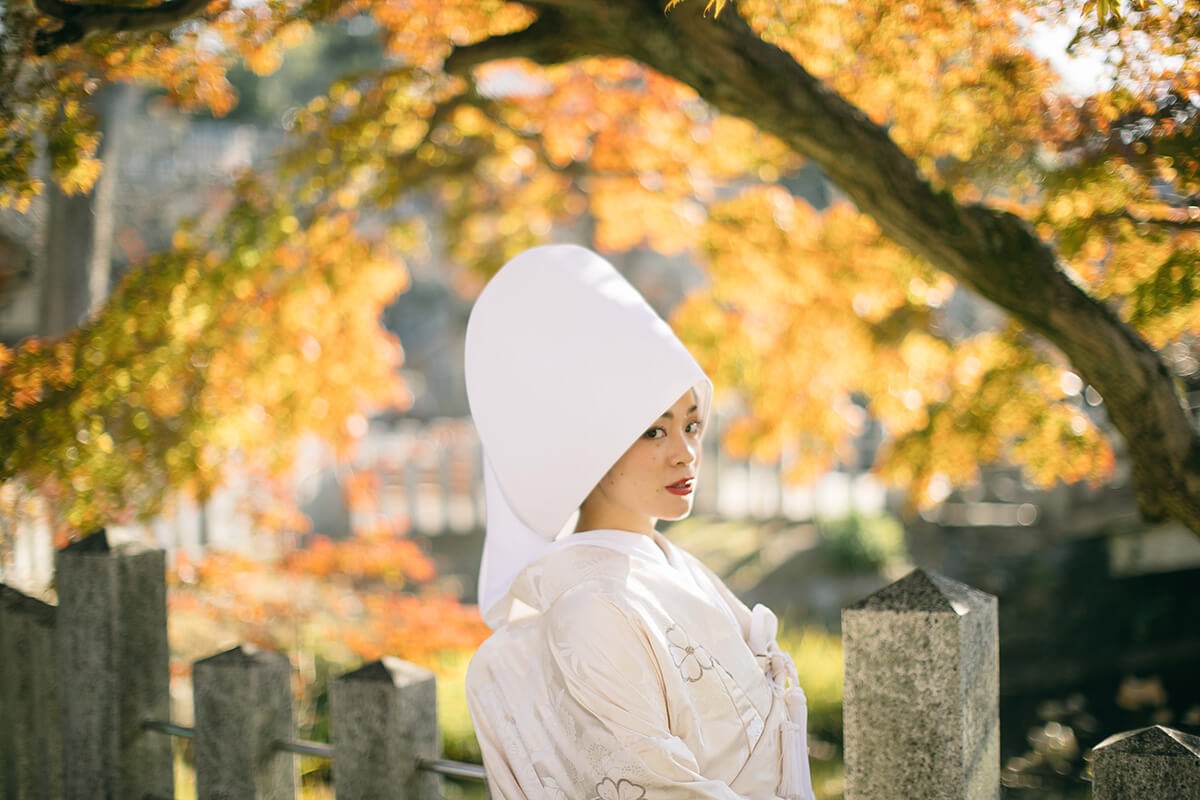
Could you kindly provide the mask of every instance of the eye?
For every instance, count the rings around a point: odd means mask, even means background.
[[[702,424],[700,420],[692,420],[688,425],[686,431],[691,434],[699,433],[702,427]]]
[[[662,437],[654,435],[661,432],[664,437],[666,434],[665,429],[661,427],[655,427],[645,432],[644,437],[648,439],[657,439]]]

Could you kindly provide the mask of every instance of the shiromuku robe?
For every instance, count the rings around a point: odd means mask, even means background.
[[[763,605],[749,611],[707,569],[661,537],[611,530],[575,533],[581,506],[606,473],[637,438],[686,391],[695,391],[698,417],[707,421],[712,406],[712,383],[669,326],[612,264],[590,250],[572,245],[547,245],[522,252],[506,263],[481,292],[468,321],[463,357],[470,410],[482,444],[488,528],[480,565],[479,604],[484,620],[496,631],[474,657],[467,679],[468,701],[495,796],[507,800],[669,800],[673,798],[731,798],[812,800],[805,733],[806,709],[791,660],[775,645],[775,617]]]
[[[468,703],[485,762],[493,797],[585,800],[665,800],[707,798],[764,800],[781,796],[781,751],[791,747],[803,751],[788,769],[804,771],[785,780],[797,789],[782,796],[810,796],[802,691],[785,685],[796,676],[790,659],[775,645],[775,617],[763,605],[749,610],[702,563],[661,536],[606,530],[571,534],[518,574],[511,587],[517,612],[479,647],[467,675]],[[802,707],[789,718],[788,707],[795,700]]]

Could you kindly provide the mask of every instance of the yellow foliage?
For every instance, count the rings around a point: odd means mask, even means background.
[[[711,11],[714,17],[718,16],[730,0],[708,0],[704,8],[704,14],[706,15]],[[669,12],[685,0],[669,0],[664,10]]]
[[[129,273],[96,318],[50,347],[31,339],[5,355],[0,394],[0,437],[6,457],[0,479],[24,481],[60,495],[68,528],[83,531],[132,514],[151,517],[173,491],[205,495],[223,479],[223,468],[236,452],[244,465],[272,476],[288,469],[297,437],[315,432],[345,456],[357,439],[344,423],[366,408],[406,404],[408,395],[395,371],[403,355],[394,337],[378,325],[381,308],[408,283],[402,260],[379,243],[362,240],[347,213],[318,208],[301,223],[296,211],[275,199],[281,193],[250,180],[237,187],[231,212],[207,241],[225,243],[215,258],[195,248],[191,236],[177,236],[177,247]]]
[[[860,431],[851,398],[862,397],[893,438],[877,468],[921,502],[935,474],[956,483],[974,479],[980,463],[1005,459],[1024,465],[1037,481],[1100,479],[1112,472],[1112,449],[1093,423],[1063,397],[1057,377],[1015,332],[1000,336],[984,332],[952,343],[934,327],[937,308],[952,291],[948,281],[881,236],[873,224],[842,204],[820,214],[786,193],[768,189],[748,192],[712,209],[704,240],[713,285],[689,297],[672,320],[715,383],[742,391],[750,414],[730,425],[725,443],[732,453],[775,459],[781,448],[797,450],[790,477],[807,479],[845,454],[845,444]]]

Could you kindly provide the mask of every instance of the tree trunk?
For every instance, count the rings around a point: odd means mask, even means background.
[[[67,196],[52,180],[47,186],[47,224],[46,244],[41,286],[41,320],[38,333],[44,336],[59,336],[79,323],[88,309],[88,276],[93,240],[92,195]]]
[[[58,336],[78,325],[101,305],[107,296],[110,282],[112,245],[115,226],[115,194],[118,181],[118,163],[124,135],[124,122],[131,110],[137,94],[132,85],[115,84],[106,87],[96,95],[93,111],[97,116],[102,137],[98,155],[106,165],[91,193],[67,196],[53,180],[47,182],[47,225],[41,300],[40,336]]]

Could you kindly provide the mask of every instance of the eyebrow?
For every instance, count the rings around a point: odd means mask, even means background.
[[[660,415],[660,418],[664,418],[673,419],[674,417],[673,413],[669,410]],[[693,405],[689,410],[688,408],[687,415],[693,413],[698,410],[698,405]]]

